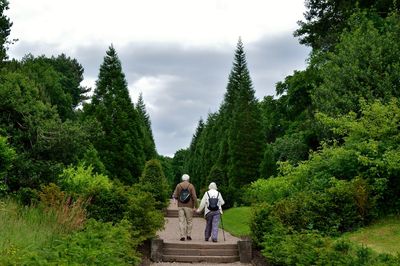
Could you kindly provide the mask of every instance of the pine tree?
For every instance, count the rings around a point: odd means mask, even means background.
[[[2,63],[4,59],[7,59],[7,53],[6,55],[7,48],[7,44],[11,43],[7,40],[9,36],[11,31],[12,23],[9,18],[3,13],[10,8],[8,7],[9,3],[7,0],[6,0],[0,0],[0,64]]]
[[[224,118],[224,127],[226,131],[227,141],[227,160],[229,185],[234,188],[238,188],[257,179],[259,175],[258,169],[262,156],[262,135],[261,116],[247,65],[243,44],[239,38],[235,53],[233,67],[230,74],[224,101],[221,107],[221,111]]]
[[[160,210],[168,206],[169,191],[168,182],[166,177],[163,171],[160,161],[156,159],[153,159],[146,162],[142,175],[139,180],[140,182],[141,190],[151,193],[156,202],[156,208]]]
[[[143,98],[142,93],[140,93],[136,106],[141,124],[142,135],[143,139],[143,148],[145,153],[146,159],[146,161],[156,158],[157,155],[156,148],[153,136],[151,127],[151,123],[149,115],[147,113]]]
[[[137,182],[145,163],[145,155],[143,149],[143,143],[140,137],[140,122],[139,115],[130,98],[124,73],[122,71],[121,63],[113,46],[110,46],[100,68],[100,72],[92,98],[92,102],[86,109],[88,113],[92,115],[98,120],[102,127],[104,134],[95,144],[95,148],[99,151],[101,159],[105,165],[108,172],[111,177],[118,178],[126,184],[131,184]]]
[[[205,123],[201,120],[188,150],[186,169],[189,169],[191,174],[196,176],[195,180],[198,185],[200,185],[199,189],[206,187],[208,182],[217,181],[220,190],[227,194],[227,206],[231,206],[236,202],[240,200],[240,188],[245,185],[259,178],[259,167],[262,159],[263,149],[262,119],[257,100],[256,99],[247,64],[242,42],[239,40],[235,54],[233,66],[232,70],[230,74],[226,92],[222,103],[219,112],[210,115]]]
[[[200,181],[202,177],[205,177],[201,171],[203,165],[202,161],[203,157],[203,148],[202,141],[200,141],[204,127],[204,123],[202,117],[198,123],[195,133],[192,138],[192,140],[189,149],[189,156],[187,159],[186,163],[188,171],[191,177],[191,181],[196,188],[200,188],[201,181]]]

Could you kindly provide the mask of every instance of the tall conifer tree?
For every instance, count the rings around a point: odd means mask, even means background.
[[[233,188],[238,188],[257,179],[259,175],[258,169],[262,156],[262,134],[261,117],[247,64],[242,41],[239,39],[235,53],[233,67],[230,74],[224,101],[221,107],[221,111],[224,118],[225,127],[227,139],[227,158],[229,185]]]
[[[7,53],[6,55],[7,48],[7,44],[9,44],[8,38],[9,36],[11,31],[12,23],[8,17],[4,14],[5,11],[9,9],[9,4],[8,0],[0,0],[0,64],[2,63],[4,59],[7,59]]]
[[[263,148],[262,144],[263,140],[261,116],[247,65],[246,59],[242,42],[239,38],[232,69],[230,74],[226,92],[222,103],[219,112],[214,114],[210,114],[205,124],[201,120],[192,140],[187,157],[187,168],[192,175],[195,174],[197,184],[204,188],[208,185],[207,182],[215,181],[219,183],[219,188],[226,196],[227,206],[231,206],[236,201],[240,201],[240,188],[245,185],[259,178],[259,168],[262,158]]]
[[[156,158],[157,155],[156,148],[152,132],[151,125],[151,121],[149,116],[147,113],[145,104],[143,98],[142,93],[140,93],[136,106],[141,124],[142,135],[143,141],[143,148],[145,153],[146,159],[146,161]]]
[[[102,160],[110,176],[117,178],[127,184],[131,184],[137,182],[145,163],[145,155],[143,149],[143,142],[140,136],[140,122],[139,115],[130,98],[124,73],[122,71],[121,63],[113,46],[110,46],[103,61],[92,99],[92,102],[87,109],[89,114],[91,114],[100,122],[105,136],[96,142],[96,148],[99,152]]]
[[[195,186],[196,188],[200,188],[201,179],[205,177],[201,171],[203,164],[202,159],[203,161],[203,142],[201,142],[201,138],[204,127],[204,123],[202,117],[198,123],[195,134],[193,135],[191,143],[189,149],[189,155],[186,162],[188,171],[191,177],[191,181]]]

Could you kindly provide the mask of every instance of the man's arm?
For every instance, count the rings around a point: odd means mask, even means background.
[[[191,187],[191,193],[194,204],[193,208],[196,208],[197,204],[197,198],[196,191],[193,185]]]
[[[172,195],[174,202],[175,204],[177,197],[178,199],[179,191],[180,193],[179,188],[179,184],[178,184],[175,189]]]

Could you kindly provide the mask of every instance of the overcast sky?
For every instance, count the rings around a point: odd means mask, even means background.
[[[13,23],[10,38],[19,38],[18,42],[10,47],[9,57],[20,59],[28,53],[35,55],[57,56],[62,53],[77,59],[84,68],[84,84],[93,88],[98,75],[99,67],[110,44],[117,50],[127,81],[132,101],[136,103],[138,95],[141,91],[151,120],[153,133],[159,154],[171,156],[178,150],[189,146],[193,134],[200,118],[207,118],[208,113],[217,111],[224,95],[238,38],[242,38],[250,72],[257,98],[275,94],[275,84],[294,71],[304,69],[310,49],[299,44],[297,39],[293,37],[293,31],[298,28],[297,21],[303,20],[304,0],[283,0],[277,1],[255,0],[59,0],[9,0],[10,9],[6,13]]]

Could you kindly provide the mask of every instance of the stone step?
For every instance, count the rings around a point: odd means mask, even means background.
[[[165,262],[186,262],[191,263],[196,262],[217,263],[231,263],[239,261],[239,256],[192,256],[172,255],[163,255],[162,260]]]
[[[168,248],[164,248],[163,250],[163,254],[166,255],[174,255],[195,256],[239,256],[239,252],[237,248],[235,249],[194,249]]]
[[[162,260],[166,262],[196,262],[219,263],[228,263],[235,262],[240,260],[238,246],[237,244],[231,244],[215,243],[212,242],[208,243],[163,243],[163,255]]]
[[[199,243],[188,243],[186,240],[185,243],[172,243],[164,242],[163,244],[163,248],[176,249],[182,248],[183,249],[238,249],[238,245],[236,244],[225,244],[220,242],[216,243],[210,242],[205,242],[201,244]]]

